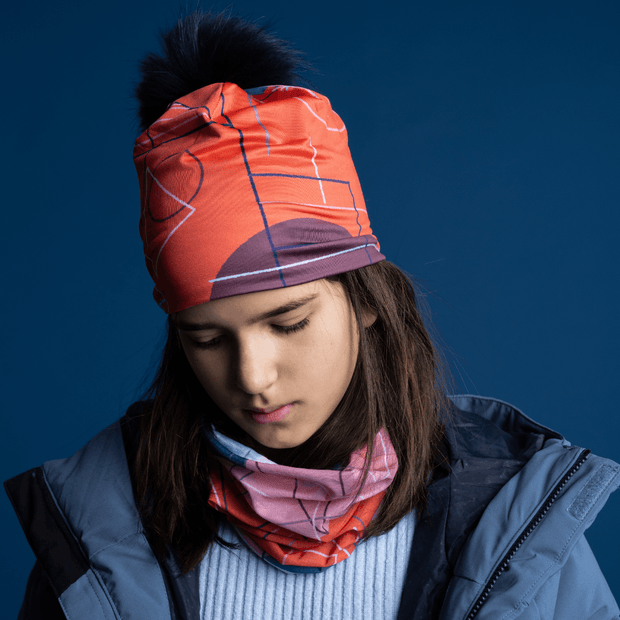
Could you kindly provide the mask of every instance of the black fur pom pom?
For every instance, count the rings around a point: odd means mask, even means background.
[[[137,114],[142,132],[163,114],[171,102],[204,86],[218,82],[232,82],[245,89],[275,84],[300,85],[307,82],[297,74],[298,71],[311,70],[311,66],[303,59],[303,54],[292,47],[289,43],[270,34],[266,28],[226,13],[204,13],[197,11],[182,18],[169,30],[161,33],[162,55],[148,53],[140,64],[141,79],[134,92],[139,105]]]

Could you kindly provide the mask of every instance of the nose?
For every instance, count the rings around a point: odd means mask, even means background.
[[[236,380],[236,385],[246,393],[256,395],[264,393],[274,384],[278,376],[275,346],[268,339],[254,338],[239,344]]]

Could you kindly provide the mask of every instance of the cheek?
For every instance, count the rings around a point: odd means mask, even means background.
[[[326,386],[331,385],[333,389],[340,389],[342,381],[348,385],[357,359],[357,343],[354,332],[346,325],[339,325],[337,329],[325,330],[320,339],[320,346],[316,348],[312,365],[316,375],[320,375]],[[305,372],[309,372],[309,364],[307,364]]]

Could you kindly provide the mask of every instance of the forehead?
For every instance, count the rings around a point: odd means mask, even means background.
[[[173,316],[174,322],[191,323],[215,323],[219,325],[239,325],[252,322],[259,318],[263,315],[303,301],[309,304],[323,302],[327,297],[332,300],[335,293],[340,298],[344,298],[341,285],[323,280],[318,280],[309,283],[288,287],[233,296],[210,301],[196,306],[191,307],[177,313]]]

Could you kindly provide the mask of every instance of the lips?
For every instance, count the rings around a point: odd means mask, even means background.
[[[254,422],[261,424],[267,424],[273,422],[279,421],[285,418],[289,415],[292,406],[292,402],[271,411],[263,410],[250,410],[249,413]]]

